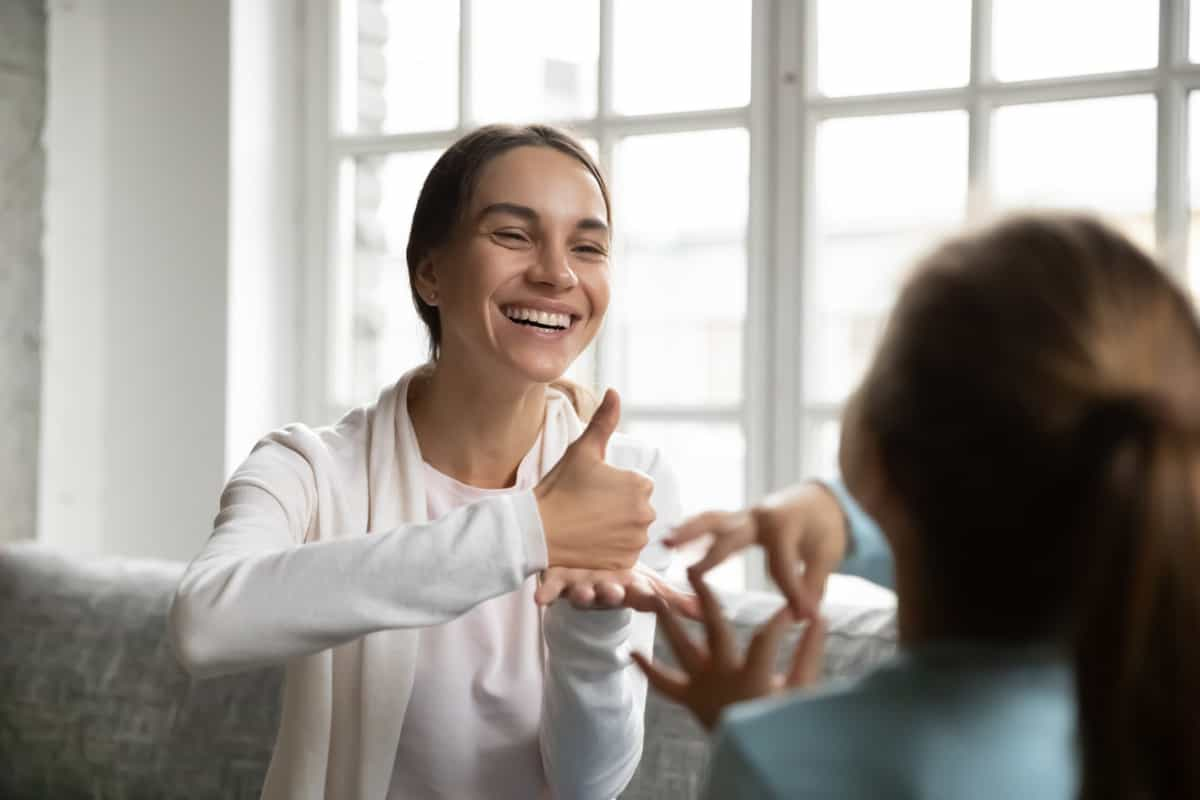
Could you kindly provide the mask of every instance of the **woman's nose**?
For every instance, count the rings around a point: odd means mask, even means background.
[[[571,268],[567,254],[564,249],[553,247],[545,247],[541,252],[535,264],[531,265],[528,275],[531,280],[536,283],[553,287],[560,290],[573,288],[579,282],[576,274]]]

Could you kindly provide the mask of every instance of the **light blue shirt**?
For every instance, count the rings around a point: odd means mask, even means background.
[[[841,800],[892,798],[1007,800],[1075,800],[1079,786],[1074,689],[1071,667],[1061,653],[1049,647],[1009,647],[977,642],[954,641],[909,648],[859,681],[832,684],[815,691],[737,705],[726,711],[717,730],[705,798],[837,798]],[[853,551],[841,570],[892,585],[890,555],[882,533],[838,482],[828,486],[838,497],[850,523]]]

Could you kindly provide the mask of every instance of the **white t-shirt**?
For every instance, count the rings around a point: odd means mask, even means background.
[[[483,602],[461,616],[446,623],[421,629],[414,686],[403,724],[388,800],[466,800],[470,798],[538,798],[546,789],[539,743],[544,672],[544,655],[540,612],[533,599],[538,577],[530,576],[518,590]],[[490,491],[466,485],[424,463],[424,474],[429,520],[439,519],[454,509],[495,495],[531,489],[538,482],[541,437],[519,465],[515,487]]]

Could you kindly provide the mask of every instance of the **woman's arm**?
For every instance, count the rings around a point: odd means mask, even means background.
[[[458,509],[439,520],[368,535],[353,530],[345,538],[302,544],[317,506],[315,481],[309,463],[298,453],[277,441],[259,445],[226,485],[210,539],[185,572],[176,593],[169,620],[171,637],[182,664],[195,676],[209,676],[252,668],[323,650],[379,630],[433,625],[453,618],[485,600],[517,589],[528,575],[546,567],[545,542],[532,491],[500,496]]]
[[[540,749],[547,778],[555,798],[608,799],[619,795],[632,777],[641,758],[647,685],[645,677],[630,662],[631,648],[648,654],[654,648],[655,616],[626,609],[582,610],[561,599],[545,610],[544,633],[547,650]],[[679,493],[674,474],[658,455],[646,472],[656,481],[651,501],[658,517],[650,532],[651,543],[644,554],[643,565],[661,572],[669,565],[671,555],[657,543],[680,517]]]

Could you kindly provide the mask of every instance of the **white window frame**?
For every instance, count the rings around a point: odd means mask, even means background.
[[[1158,100],[1155,228],[1161,256],[1176,275],[1186,281],[1188,217],[1188,93],[1200,89],[1200,65],[1189,63],[1188,0],[1160,0],[1158,65],[1146,70],[1002,83],[991,78],[992,0],[972,0],[969,83],[963,87],[851,97],[824,97],[816,89],[816,0],[753,0],[751,101],[747,107],[707,111],[627,116],[614,114],[612,102],[612,0],[600,0],[599,107],[594,119],[552,121],[597,139],[602,167],[609,169],[616,141],[629,134],[671,133],[742,127],[750,134],[750,200],[742,404],[728,407],[626,407],[626,419],[741,423],[746,437],[745,497],[751,502],[771,489],[805,477],[808,424],[840,417],[841,404],[807,402],[803,378],[805,284],[814,262],[814,147],[817,125],[828,119],[961,109],[968,113],[968,222],[989,215],[992,113],[1011,105],[1145,94]],[[325,421],[338,411],[329,393],[332,359],[348,345],[332,335],[348,326],[334,323],[332,315],[349,308],[348,287],[338,285],[336,243],[348,239],[331,229],[337,219],[340,165],[347,156],[443,148],[471,128],[471,124],[435,133],[340,136],[333,98],[340,79],[336,43],[341,24],[338,0],[295,0],[302,5],[301,23],[307,56],[304,77],[304,193],[302,219],[305,285],[300,407],[308,420]],[[460,0],[459,119],[464,120],[470,104],[470,1]],[[748,588],[767,588],[761,556],[753,552],[746,562]],[[602,340],[597,347],[597,381],[609,373]]]
[[[964,87],[829,98],[818,93],[816,79],[817,0],[771,3],[771,27],[777,32],[771,68],[775,81],[773,139],[776,186],[770,224],[774,271],[772,296],[784,307],[774,309],[774,399],[769,417],[777,447],[769,473],[772,483],[783,483],[806,474],[805,431],[809,423],[841,418],[842,404],[808,402],[803,384],[804,314],[785,311],[805,308],[804,284],[814,267],[815,228],[813,214],[816,127],[823,121],[841,118],[955,110],[968,113],[968,223],[985,219],[994,211],[991,205],[992,115],[997,109],[1014,105],[1148,94],[1157,100],[1155,235],[1160,256],[1179,281],[1187,283],[1187,248],[1190,206],[1188,187],[1188,94],[1200,88],[1200,64],[1189,63],[1189,0],[1159,0],[1158,64],[1143,70],[1000,83],[992,77],[992,0],[972,0],[969,81]],[[779,266],[799,264],[793,272]],[[793,349],[778,344],[794,341]]]

